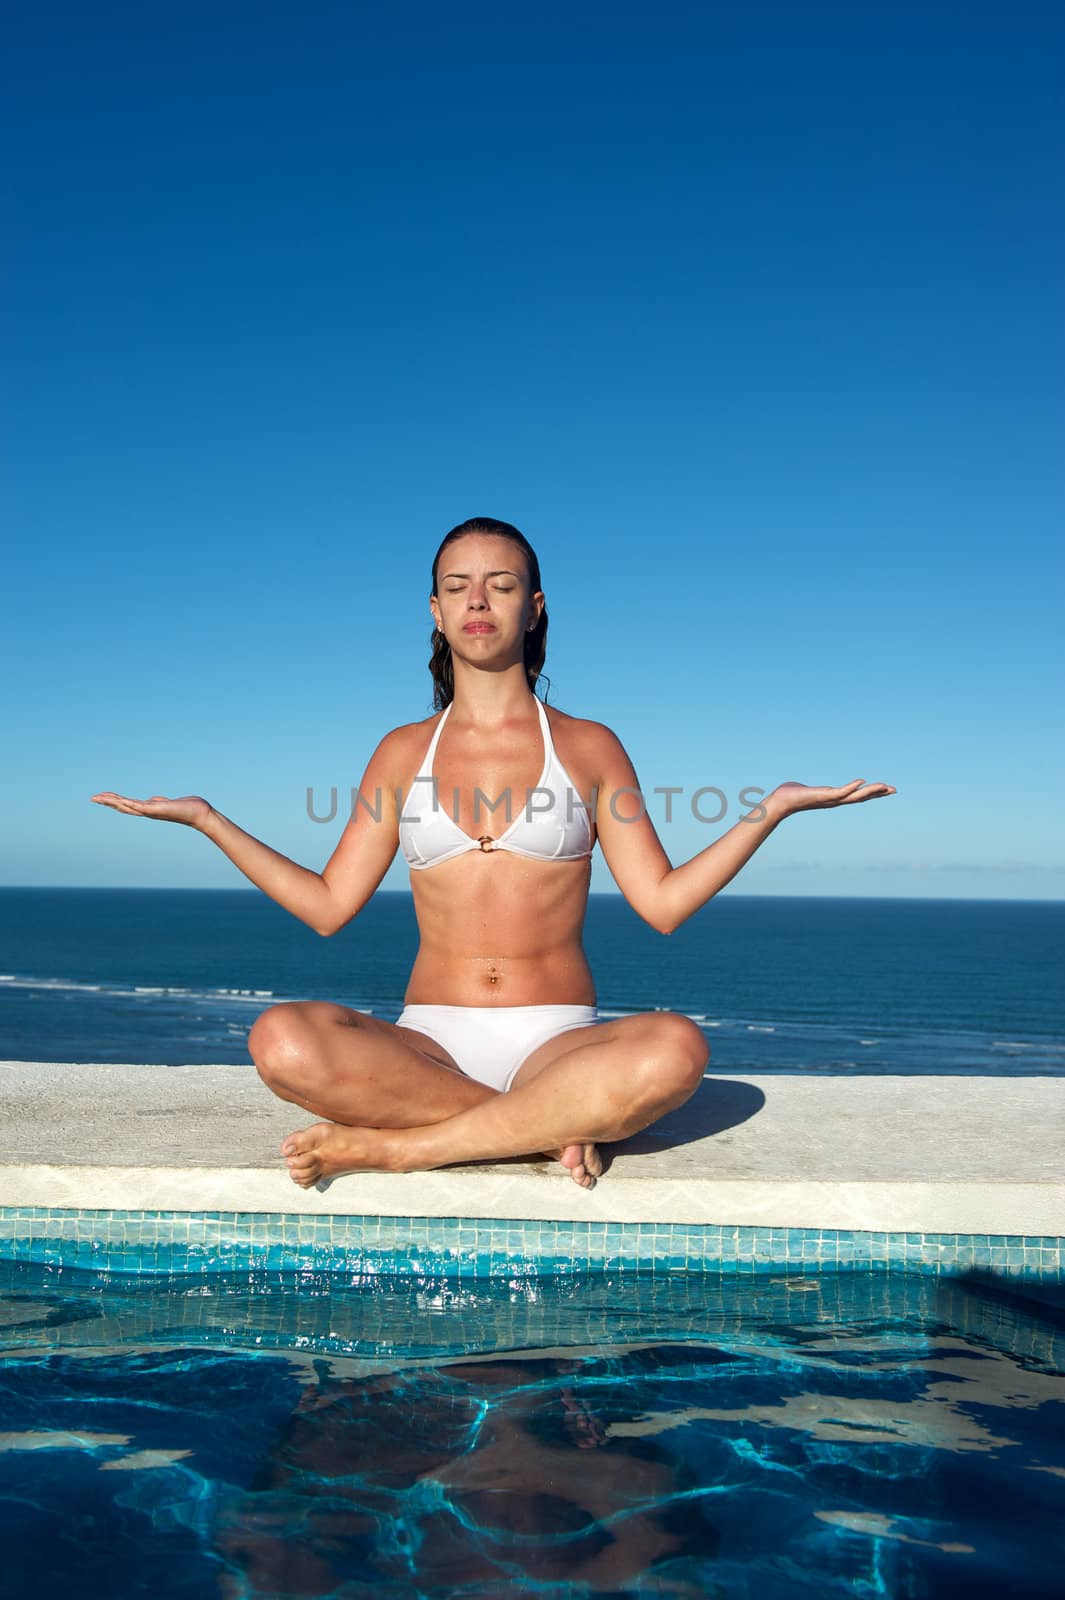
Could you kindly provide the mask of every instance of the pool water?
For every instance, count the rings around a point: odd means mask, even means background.
[[[1052,1307],[970,1283],[902,1273],[529,1275],[470,1282],[266,1274],[160,1279],[0,1262],[0,1589],[9,1597],[323,1597],[678,1596],[773,1600],[795,1597],[1061,1597],[1065,1554],[1065,1319]]]

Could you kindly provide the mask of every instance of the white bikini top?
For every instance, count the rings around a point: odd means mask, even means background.
[[[544,741],[545,756],[542,774],[512,822],[497,839],[485,834],[477,839],[465,833],[440,804],[432,769],[435,750],[452,705],[445,710],[437,726],[420,769],[412,781],[399,823],[400,845],[412,871],[425,869],[469,851],[503,849],[529,858],[548,860],[573,860],[592,855],[592,827],[590,815],[576,787],[556,755],[546,714],[539,698],[534,696]],[[507,816],[506,804],[497,807]],[[509,815],[515,816],[513,800]]]

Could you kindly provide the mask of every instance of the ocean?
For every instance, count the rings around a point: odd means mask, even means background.
[[[699,1022],[711,1044],[710,1074],[734,1072],[1065,1075],[1065,902],[718,896],[668,938],[643,925],[619,894],[591,897],[584,936],[603,1016],[657,1009],[681,1010]],[[0,1059],[31,1061],[168,1064],[249,1063],[245,1037],[258,1012],[281,1000],[334,1000],[395,1021],[418,942],[412,902],[407,892],[379,892],[359,916],[332,939],[322,939],[256,890],[0,888]]]

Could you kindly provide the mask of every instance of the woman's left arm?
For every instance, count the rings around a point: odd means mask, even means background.
[[[730,882],[784,818],[800,811],[854,804],[896,793],[893,786],[856,780],[840,787],[808,786],[792,782],[781,784],[718,839],[687,862],[673,868],[648,815],[632,762],[612,731],[602,727],[599,787],[596,806],[597,833],[606,861],[623,894],[638,915],[663,934],[670,933]]]

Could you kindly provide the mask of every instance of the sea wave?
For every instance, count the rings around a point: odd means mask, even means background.
[[[185,1000],[191,1003],[217,1000],[249,1002],[276,998],[275,991],[268,989],[236,988],[219,987],[202,990],[183,985],[155,985],[111,983],[93,983],[63,978],[48,978],[19,974],[3,974],[0,980],[14,990],[44,990],[56,993],[87,994],[99,994],[110,997],[149,999],[161,996]]]
[[[1002,1041],[992,1040],[989,1047],[1016,1050],[1035,1050],[1053,1053],[1065,1054],[1065,1044],[1060,1044],[1037,1041]]]

